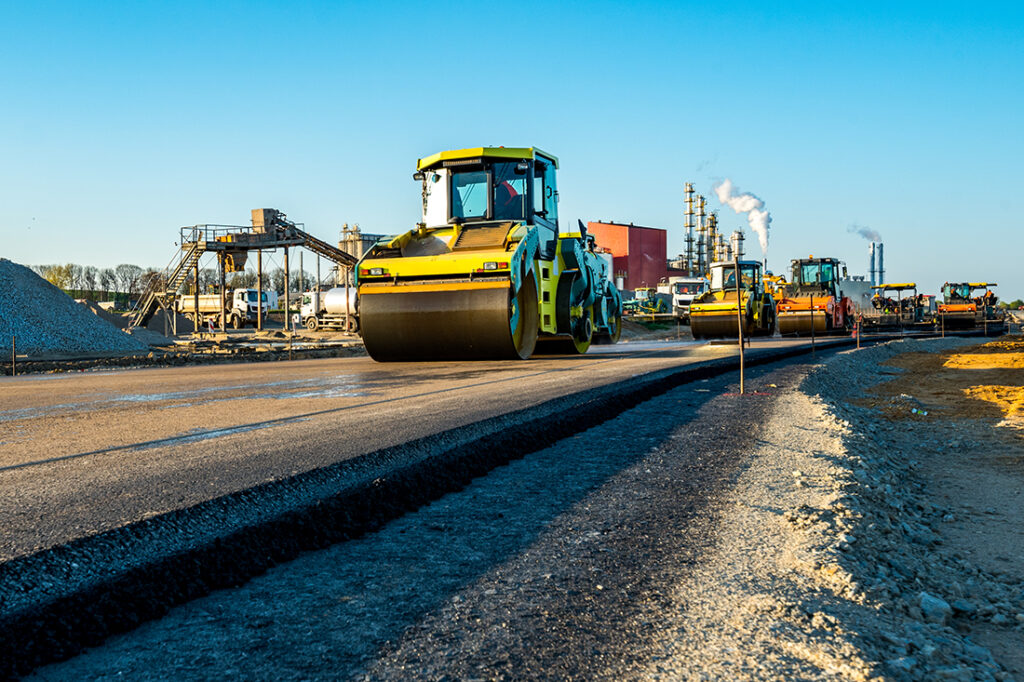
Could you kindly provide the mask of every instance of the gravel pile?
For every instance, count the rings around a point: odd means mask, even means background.
[[[76,299],[76,302],[83,306],[87,310],[119,329],[124,330],[129,327],[130,321],[128,317],[115,313],[109,311],[100,306],[97,302],[84,299]]]
[[[11,343],[12,336],[16,336],[18,352],[30,355],[53,353],[73,353],[123,351],[147,351],[149,346],[129,336],[84,308],[63,292],[27,268],[6,259],[0,259],[0,344],[6,346]]]
[[[173,334],[177,323],[177,334],[191,334],[194,330],[193,324],[186,316],[176,313],[172,314],[162,309],[158,309],[147,324],[145,329],[165,337]],[[94,301],[84,300],[78,300],[86,309],[118,328],[133,334],[130,330],[131,315],[127,313],[121,314],[111,312],[104,309]]]
[[[867,388],[902,372],[880,363],[903,352],[943,350],[977,340],[949,339],[920,342],[899,342],[837,355],[812,370],[797,389],[780,401],[765,425],[749,466],[730,495],[730,507],[720,516],[716,549],[670,591],[665,609],[654,620],[662,630],[657,639],[666,652],[641,669],[612,669],[608,679],[997,680],[1014,679],[988,649],[972,639],[970,632],[978,623],[1024,639],[1024,583],[1010,574],[989,572],[964,555],[943,546],[943,527],[953,519],[954,510],[938,505],[918,473],[919,459],[951,448],[972,447],[959,435],[937,429],[914,396],[900,395],[871,409],[847,402],[864,396]],[[902,421],[889,421],[880,415],[903,411]]]
[[[900,407],[910,413],[909,422],[879,419],[877,410],[847,401],[880,380],[879,371],[893,372],[880,364],[897,353],[924,348],[934,352],[977,341],[949,339],[910,344],[899,342],[840,356],[807,378],[803,388],[825,400],[825,417],[843,428],[845,455],[838,460],[840,472],[835,481],[837,498],[827,505],[802,507],[787,512],[786,518],[793,527],[820,540],[822,564],[840,567],[834,574],[853,600],[870,607],[877,616],[844,623],[848,629],[855,623],[864,647],[874,655],[889,676],[899,679],[1010,680],[990,651],[969,638],[966,627],[977,621],[1017,631],[1024,642],[1024,583],[1009,574],[988,572],[963,554],[943,547],[943,526],[954,520],[955,510],[936,504],[917,472],[922,457],[970,446],[956,425],[924,420],[909,395]]]

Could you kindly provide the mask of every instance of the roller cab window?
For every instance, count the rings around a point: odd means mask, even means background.
[[[534,223],[539,229],[541,252],[546,259],[554,256],[556,246],[558,229],[557,214],[557,192],[555,186],[555,170],[554,163],[545,159],[540,159],[534,162],[533,177],[532,200]]]
[[[731,265],[727,265],[720,268],[714,268],[712,272],[711,290],[734,290],[736,287],[736,268]],[[760,276],[758,265],[739,265],[740,284],[740,288],[744,290],[755,290]]]
[[[464,220],[481,219],[487,219],[489,212],[489,197],[490,173],[485,170],[453,172],[451,178],[451,218]]]
[[[528,220],[528,166],[521,162],[501,162],[488,165],[481,169],[455,171],[451,176],[451,205],[450,218],[464,221],[495,220]]]
[[[807,285],[820,284],[826,284],[835,281],[835,276],[834,265],[831,263],[816,263],[814,264],[803,264],[801,267],[800,282]]]
[[[498,220],[526,220],[528,211],[527,188],[528,179],[526,165],[519,162],[493,163],[492,170],[494,181],[492,200],[493,206],[493,219]]]

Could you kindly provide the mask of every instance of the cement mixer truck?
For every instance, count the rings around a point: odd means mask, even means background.
[[[355,333],[359,328],[357,309],[358,300],[356,287],[335,287],[325,292],[317,291],[305,292],[302,297],[298,323],[309,330],[328,329],[340,330]]]

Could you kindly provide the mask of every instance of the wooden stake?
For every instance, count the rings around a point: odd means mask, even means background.
[[[739,392],[741,395],[745,393],[744,380],[745,369],[744,346],[743,324],[740,287],[740,275],[737,255],[734,253],[734,275],[736,287],[737,302],[738,335],[740,358],[740,375]]]

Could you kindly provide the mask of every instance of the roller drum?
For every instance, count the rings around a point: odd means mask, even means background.
[[[695,338],[738,338],[738,327],[736,310],[726,313],[702,314],[695,315],[691,314],[691,332]],[[748,319],[744,319],[744,335],[751,336],[753,329]]]
[[[405,361],[483,359],[527,359],[533,352],[538,332],[537,296],[534,279],[530,275],[523,283],[518,293],[513,295],[510,281],[367,286],[360,289],[360,322],[364,344],[371,357],[378,361]]]
[[[812,316],[810,312],[779,312],[777,318],[778,330],[781,335],[799,335],[803,334],[811,335]],[[826,311],[816,312],[813,316],[813,324],[815,333],[822,334],[827,331],[827,315]]]

